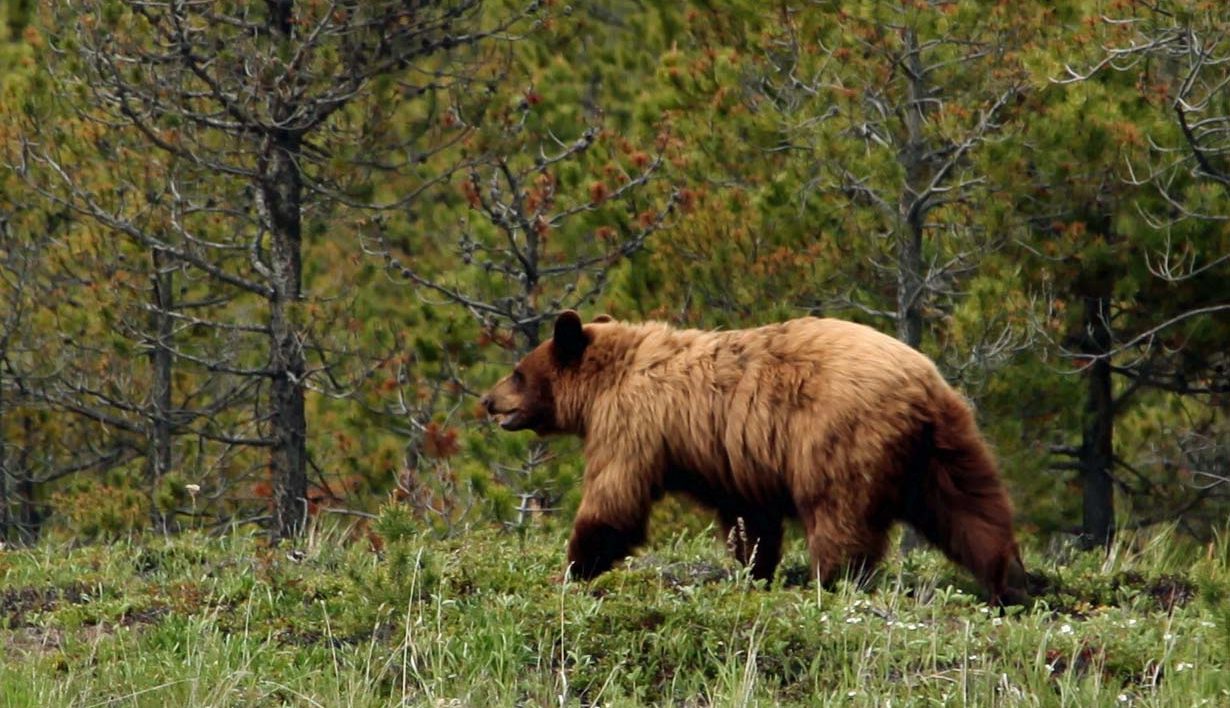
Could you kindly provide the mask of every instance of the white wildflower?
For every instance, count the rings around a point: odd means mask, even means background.
[[[1070,625],[1066,623],[1061,626],[1059,630],[1061,634],[1073,634],[1073,629]]]
[[[1178,662],[1175,668],[1176,672],[1182,672],[1195,667],[1192,663],[1184,662]]]

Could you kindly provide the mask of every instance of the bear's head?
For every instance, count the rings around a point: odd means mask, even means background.
[[[511,431],[531,430],[541,435],[556,433],[578,432],[579,399],[583,394],[578,383],[583,377],[582,366],[594,335],[586,330],[576,312],[568,310],[557,317],[552,338],[536,347],[519,362],[511,373],[500,380],[481,400],[480,405],[503,429]],[[595,318],[594,322],[611,322],[610,318],[605,315]]]

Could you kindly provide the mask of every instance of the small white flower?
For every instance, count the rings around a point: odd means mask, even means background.
[[[1174,637],[1173,633],[1168,632],[1163,635],[1163,640],[1168,642],[1171,641]]]
[[[1195,666],[1191,663],[1185,662],[1178,662],[1175,668],[1176,672],[1182,672],[1189,669],[1193,668]]]
[[[1117,700],[1122,703],[1130,702],[1130,697],[1126,694],[1122,693],[1118,695]]]
[[[851,697],[852,698],[857,696],[858,692],[855,690],[851,690],[847,692],[847,697]]]
[[[201,488],[199,484],[186,484],[185,488],[188,493],[193,496],[200,492]]]
[[[993,626],[1001,626],[1003,623],[1003,619],[1000,617],[994,617],[991,621]]]
[[[985,606],[979,607],[979,611],[984,614],[990,613],[989,612],[989,608]]]
[[[1136,625],[1138,621],[1134,618],[1129,618],[1127,621],[1127,626],[1131,627]]]
[[[1061,634],[1073,634],[1073,629],[1070,625],[1066,623],[1061,626],[1059,630]]]
[[[862,618],[858,616],[853,616],[846,618],[845,622],[849,624],[857,624],[862,622]]]
[[[1200,625],[1205,628],[1213,628],[1217,625],[1213,622],[1209,621],[1200,621]]]

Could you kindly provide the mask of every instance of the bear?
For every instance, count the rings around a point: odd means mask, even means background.
[[[710,331],[675,328],[664,322],[624,323],[604,315],[585,325],[571,309],[557,316],[552,337],[532,350],[480,400],[480,407],[504,429],[583,438],[585,465],[581,498],[567,549],[568,577],[588,580],[608,570],[645,541],[651,504],[668,493],[684,494],[715,513],[738,558],[756,579],[771,580],[781,559],[784,521],[801,521],[809,552],[811,577],[829,585],[844,572],[865,582],[884,555],[890,530],[898,522],[907,523],[980,582],[995,605],[1027,603],[1025,572],[1013,530],[1013,509],[995,461],[964,398],[946,382],[928,356],[868,326],[838,319],[806,317],[749,329]]]

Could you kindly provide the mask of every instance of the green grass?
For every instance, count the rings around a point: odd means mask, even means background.
[[[1166,705],[1230,705],[1230,551],[1225,540],[1207,547],[1186,546],[1167,535],[1124,540],[1112,553],[1032,552],[1026,556],[1039,597],[1036,608],[1001,616],[981,603],[969,578],[933,552],[892,558],[869,593],[841,583],[830,592],[790,581],[802,577],[803,547],[792,543],[784,580],[769,589],[758,588],[726,558],[713,533],[655,534],[653,543],[634,561],[588,585],[559,583],[566,531],[477,532],[445,541],[417,538],[404,523],[386,523],[384,550],[374,554],[366,540],[349,543],[340,529],[312,535],[299,548],[302,558],[239,533],[219,539],[196,535],[79,547],[53,544],[0,552],[0,706],[183,705],[619,705]]]

